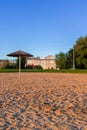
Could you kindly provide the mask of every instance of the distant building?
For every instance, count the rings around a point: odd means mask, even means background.
[[[0,59],[0,68],[6,68],[4,67],[8,64],[9,60]]]
[[[36,57],[32,58],[27,58],[26,66],[31,65],[39,65],[44,69],[56,69],[55,57],[51,55],[46,56],[48,57],[42,58],[38,57],[34,58]]]
[[[12,59],[14,60],[9,60],[9,64],[10,63],[16,64],[17,63],[17,59]]]
[[[0,59],[0,68],[4,68],[7,64],[11,64],[12,63],[16,64],[16,59],[10,60],[4,59]]]

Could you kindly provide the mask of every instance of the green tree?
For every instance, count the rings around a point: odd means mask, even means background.
[[[26,58],[25,57],[21,57],[21,68],[24,69],[25,67],[26,62]],[[17,58],[17,68],[19,68],[19,58]]]
[[[81,37],[76,41],[75,50],[75,55],[76,63],[76,67],[82,69],[80,68],[85,69],[87,69],[87,36],[83,37]]]
[[[73,49],[70,49],[66,54],[66,69],[72,68],[73,66]]]
[[[55,57],[56,67],[60,69],[65,69],[66,67],[66,56],[63,52],[59,52],[61,53],[55,55],[56,59]]]

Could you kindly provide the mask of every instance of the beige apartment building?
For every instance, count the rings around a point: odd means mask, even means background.
[[[55,57],[51,55],[46,56],[48,57],[42,58],[38,57],[34,58],[28,58],[27,61],[26,65],[38,65],[42,66],[43,69],[56,69]]]

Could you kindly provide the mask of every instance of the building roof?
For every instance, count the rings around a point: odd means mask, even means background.
[[[34,60],[32,59],[37,60],[54,60],[56,58],[52,55],[49,55],[44,58],[40,57],[28,57],[28,59]]]

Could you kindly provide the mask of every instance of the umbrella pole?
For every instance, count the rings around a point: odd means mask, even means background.
[[[21,56],[19,56],[19,78],[20,80],[20,76],[21,68]]]

